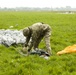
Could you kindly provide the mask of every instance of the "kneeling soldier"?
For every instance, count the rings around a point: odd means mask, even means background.
[[[43,38],[44,36],[44,40],[46,45],[46,51],[50,54],[52,54],[50,44],[50,39],[51,31],[51,27],[47,24],[41,23],[43,22],[40,22],[36,23],[31,26],[27,27],[23,29],[23,34],[26,38],[26,41],[24,45],[23,51],[27,51],[26,50],[28,46],[28,54],[32,48],[33,46],[34,50],[36,50],[37,47],[38,49],[39,44]],[[30,40],[31,40],[31,41],[30,42]]]

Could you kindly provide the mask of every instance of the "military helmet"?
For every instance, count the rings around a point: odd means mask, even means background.
[[[27,26],[24,30],[23,28],[23,34],[24,36],[28,36],[30,32],[29,28]]]

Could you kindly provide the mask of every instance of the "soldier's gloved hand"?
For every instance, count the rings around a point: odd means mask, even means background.
[[[23,53],[27,53],[27,47],[23,47],[22,51]]]

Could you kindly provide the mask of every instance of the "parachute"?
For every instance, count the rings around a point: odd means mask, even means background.
[[[8,30],[2,29],[0,31],[0,44],[2,44],[6,46],[12,46],[10,45],[15,44],[24,43],[26,39],[26,36],[25,38],[22,32],[22,31],[17,30],[13,30],[7,29]]]
[[[76,44],[74,44],[74,45],[66,47],[64,50],[57,52],[57,55],[60,55],[68,53],[76,53]]]

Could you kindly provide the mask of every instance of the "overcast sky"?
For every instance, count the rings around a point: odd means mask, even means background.
[[[75,7],[76,9],[76,0],[0,0],[0,7],[7,7],[11,8],[18,7],[42,7],[40,8],[47,7],[64,7],[68,6]]]

